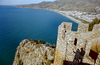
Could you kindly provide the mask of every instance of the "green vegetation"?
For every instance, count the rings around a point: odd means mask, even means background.
[[[30,52],[28,51],[25,53],[28,54]]]
[[[19,65],[23,65],[23,64],[22,60],[19,60]]]
[[[90,23],[84,20],[80,19],[81,22],[87,24],[88,24]]]
[[[92,21],[94,22],[89,23],[89,27],[88,31],[92,31],[93,27],[95,24],[99,24],[99,19],[96,18]]]
[[[44,44],[46,42],[42,40],[38,40],[39,45],[40,44]]]
[[[51,60],[47,60],[46,64],[49,65],[51,64]]]
[[[47,57],[47,51],[46,51],[44,56],[44,60],[46,60],[46,65],[49,65],[54,62],[54,58],[51,60],[50,61]],[[52,52],[53,52],[53,51],[52,50]]]
[[[54,47],[57,47],[55,46],[57,45],[53,44]]]
[[[56,46],[55,44],[51,45],[53,44],[47,42],[46,45],[53,47],[57,47]]]
[[[51,46],[53,45],[47,42],[46,45]]]
[[[30,41],[35,41],[32,39],[30,39]]]
[[[20,54],[18,52],[17,57],[20,58]]]
[[[46,64],[49,65],[51,65],[52,62],[53,64],[54,60],[54,59],[50,60],[47,60]]]
[[[72,17],[82,22],[82,23],[89,24],[89,26],[88,31],[92,31],[93,27],[95,24],[99,24],[99,22],[100,20],[97,18],[94,19],[93,22],[90,23],[84,20],[80,19],[77,18],[71,15],[70,16]]]

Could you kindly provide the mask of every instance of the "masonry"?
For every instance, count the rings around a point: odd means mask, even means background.
[[[82,48],[85,52],[84,56],[83,57],[82,63],[86,63],[93,64],[95,63],[95,65],[100,65],[100,39],[99,41],[100,37],[100,24],[96,24],[93,28],[93,29],[90,33],[88,30],[89,25],[87,24],[82,24],[84,23],[78,24],[78,31],[71,31],[72,25],[72,23],[67,22],[63,22],[63,24],[62,22],[60,26],[59,24],[58,31],[57,44],[56,49],[54,63],[54,65],[61,65],[65,62],[63,61],[69,61],[67,62],[71,61],[72,63],[75,58],[75,52],[77,52],[78,48],[80,52]],[[93,55],[94,53],[95,57]],[[71,65],[70,62],[69,65]]]

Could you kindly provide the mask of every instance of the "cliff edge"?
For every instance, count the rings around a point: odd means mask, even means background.
[[[21,41],[18,47],[17,46],[17,50],[15,54],[15,59],[14,57],[13,65],[51,65],[49,64],[53,63],[54,57],[54,51],[55,49],[47,45],[43,44],[39,44],[38,41],[37,41],[30,39],[26,39],[22,41]]]

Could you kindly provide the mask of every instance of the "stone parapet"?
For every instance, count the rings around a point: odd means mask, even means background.
[[[94,26],[93,31],[89,32],[88,33],[88,29],[89,25],[87,24],[83,24],[83,23],[78,25],[78,31],[71,31],[72,25],[72,23],[65,22],[61,23],[61,25],[59,25],[58,30],[57,44],[56,49],[54,64],[55,65],[61,65],[65,62],[62,63],[61,61],[67,61],[68,64],[70,64],[69,62],[73,62],[71,64],[72,64],[76,63],[73,61],[78,61],[79,59],[79,63],[81,61],[80,57],[82,58],[82,62],[85,63],[93,64],[95,63],[97,65],[100,63],[99,60],[100,62],[99,58],[99,54],[97,58],[95,58],[98,60],[94,60],[96,59],[90,54],[92,53],[95,54],[97,53],[93,50],[97,47],[94,47],[93,46],[95,43],[94,44],[93,40],[96,41],[96,45],[98,45],[97,48],[98,48],[99,52],[98,50],[99,53],[100,51],[99,45],[100,46],[100,40],[99,42],[100,36],[100,29],[99,31],[100,27],[100,24]],[[96,40],[97,39],[99,40]]]

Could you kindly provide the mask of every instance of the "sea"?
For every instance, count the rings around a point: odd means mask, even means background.
[[[23,8],[18,8],[14,6],[6,6],[0,5],[0,65],[12,65],[14,57],[16,50],[17,47],[22,40],[26,39],[43,40],[46,42],[44,43],[48,42],[52,44],[56,44],[58,31],[58,26],[63,22],[69,22],[73,23],[72,27],[72,31],[77,31],[78,24],[72,20],[71,20],[68,18],[58,13],[51,11],[43,9],[39,9]]]

